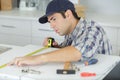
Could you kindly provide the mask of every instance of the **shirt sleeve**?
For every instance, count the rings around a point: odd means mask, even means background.
[[[79,34],[77,35],[76,40],[75,38],[72,45],[76,47],[74,48],[76,48],[80,51],[82,55],[81,60],[85,60],[91,58],[96,52],[100,45],[100,40],[101,40],[103,35],[102,34],[100,30],[98,30],[100,29],[94,26],[90,27],[86,27],[88,28],[84,30],[82,34],[83,35]]]

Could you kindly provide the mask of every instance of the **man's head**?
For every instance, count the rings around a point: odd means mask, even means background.
[[[74,12],[75,12],[75,9],[73,3],[68,0],[52,0],[48,5],[46,10],[46,14],[39,19],[40,24],[41,23],[45,23],[48,22],[48,18],[46,18],[50,15],[54,14],[54,13],[68,10],[68,9]]]

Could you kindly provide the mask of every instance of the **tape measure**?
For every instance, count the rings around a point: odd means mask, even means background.
[[[37,53],[49,48],[49,47],[53,47],[53,45],[52,45],[55,40],[53,39],[55,38],[48,38],[48,45],[45,47],[39,49],[30,53],[29,53],[26,55],[24,56],[31,56]],[[0,65],[0,69],[1,69],[7,66],[7,62],[6,64]]]
[[[46,46],[50,47],[54,47],[53,44],[53,42],[55,42],[54,38],[50,38],[52,37],[48,38],[48,45]]]

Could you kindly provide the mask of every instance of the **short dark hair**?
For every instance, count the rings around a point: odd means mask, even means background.
[[[72,11],[73,16],[77,19],[79,20],[80,18],[75,11]]]

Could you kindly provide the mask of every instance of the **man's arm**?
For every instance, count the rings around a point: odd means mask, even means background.
[[[20,57],[15,59],[11,62],[8,64],[11,65],[23,66],[28,65],[36,65],[44,63],[53,62],[64,62],[68,61],[71,62],[80,60],[81,56],[81,54],[77,49],[72,46],[67,46],[69,47],[61,48],[61,49],[50,52],[45,53],[41,55],[42,54],[38,55],[25,57]]]
[[[46,58],[46,62],[61,62],[72,61],[76,61],[80,60],[81,56],[81,54],[77,49],[72,46],[67,46],[69,47],[61,48],[61,49],[50,52],[49,52],[44,55],[42,55]]]

